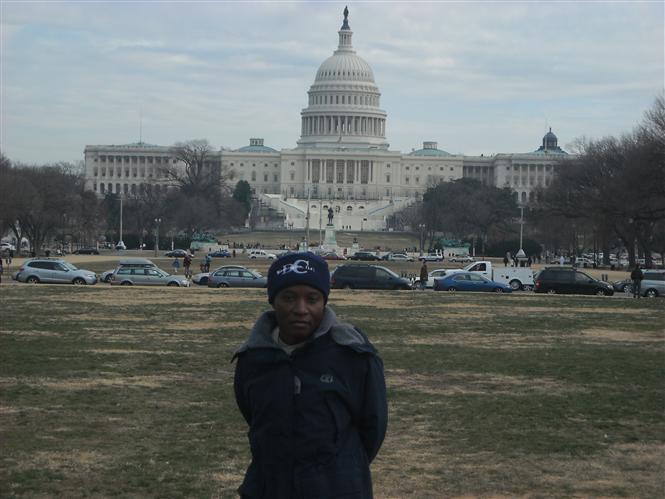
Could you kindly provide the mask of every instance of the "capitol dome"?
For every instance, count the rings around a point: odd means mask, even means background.
[[[374,83],[374,77],[372,69],[367,62],[353,52],[342,52],[336,51],[335,54],[324,61],[317,72],[315,83],[327,81],[350,80]]]
[[[343,25],[338,32],[339,42],[337,50],[321,64],[316,73],[315,79],[308,93],[308,107],[301,111],[302,122],[301,137],[297,146],[308,148],[337,148],[341,147],[356,149],[370,148],[387,149],[388,145],[385,138],[386,112],[380,109],[380,91],[375,83],[373,70],[366,61],[357,55],[352,45],[352,32],[348,23],[348,9],[345,8]]]

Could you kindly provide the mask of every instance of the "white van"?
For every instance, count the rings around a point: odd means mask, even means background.
[[[273,253],[266,252],[265,250],[257,249],[250,249],[247,255],[249,259],[276,259],[276,255]]]

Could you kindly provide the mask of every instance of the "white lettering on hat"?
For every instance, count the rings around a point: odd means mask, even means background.
[[[285,265],[279,270],[275,273],[280,276],[293,272],[299,274],[314,273],[315,269],[309,265],[309,261],[300,259]]]

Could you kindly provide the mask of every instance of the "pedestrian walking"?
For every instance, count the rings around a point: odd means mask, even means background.
[[[289,253],[277,259],[268,270],[268,301],[273,308],[259,316],[246,342],[235,352],[236,365],[234,383],[236,402],[249,427],[251,461],[239,490],[241,498],[277,499],[315,497],[369,499],[373,498],[370,466],[382,444],[387,429],[387,406],[383,362],[365,334],[353,325],[340,322],[327,304],[330,288],[330,276],[326,260],[309,252]]]
[[[192,273],[191,272],[191,266],[192,260],[190,255],[186,254],[183,259],[183,267],[185,276],[187,279],[191,278]]]
[[[429,277],[427,265],[426,261],[423,261],[420,271],[420,286],[421,290],[425,290],[426,289],[426,285]]]
[[[565,259],[563,255],[560,255],[559,259],[559,263],[562,267],[564,265],[565,261]]]
[[[177,274],[180,266],[180,263],[177,257],[174,260],[172,265],[174,270],[174,274]]]
[[[641,292],[641,283],[643,279],[644,275],[639,263],[636,263],[635,267],[631,273],[630,277],[632,281],[632,292],[633,298],[640,298]]]

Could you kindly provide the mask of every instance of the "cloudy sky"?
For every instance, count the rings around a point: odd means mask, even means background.
[[[344,2],[119,2],[15,2],[4,0],[0,3],[1,151],[13,161],[36,163],[81,160],[86,144],[123,144],[138,141],[141,127],[143,141],[161,145],[205,137],[215,147],[237,148],[249,144],[249,137],[261,137],[274,149],[294,148],[300,132],[300,115],[318,67],[336,49]],[[381,107],[388,112],[387,137],[392,149],[408,152],[430,139],[449,152],[467,154],[525,152],[536,149],[550,125],[564,148],[578,137],[596,138],[624,133],[636,125],[664,87],[664,2],[632,2],[349,2],[354,48],[371,66],[382,95]]]

